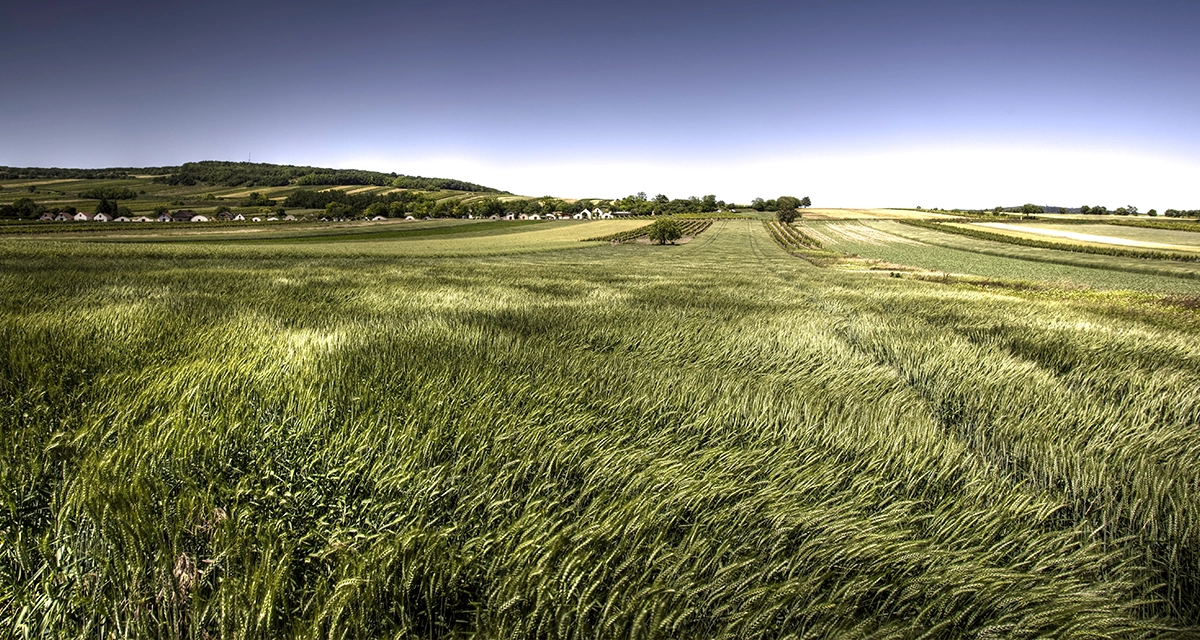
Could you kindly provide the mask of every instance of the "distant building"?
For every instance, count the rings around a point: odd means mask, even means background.
[[[191,217],[189,221],[192,222],[209,222],[210,218],[206,216],[197,214]]]
[[[179,210],[170,216],[173,221],[178,222],[189,222],[196,215],[194,211],[188,210]]]

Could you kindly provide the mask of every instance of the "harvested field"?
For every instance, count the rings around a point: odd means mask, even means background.
[[[802,219],[823,220],[884,220],[913,219],[946,220],[959,218],[955,215],[931,212],[896,209],[847,209],[813,208],[801,210]]]
[[[1086,243],[1172,251],[1200,251],[1200,234],[1116,226],[1112,225],[1088,225],[1084,228],[1074,226],[1067,228],[1043,224],[976,223],[969,226],[985,227],[1026,237],[1047,236]],[[1137,239],[1133,236],[1152,237],[1175,240],[1175,242],[1168,242]],[[1186,243],[1178,243],[1180,239]]]

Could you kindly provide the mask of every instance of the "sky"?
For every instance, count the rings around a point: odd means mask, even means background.
[[[1200,209],[1200,2],[1189,0],[1104,1],[708,1],[506,1],[176,2],[44,0],[0,5],[0,165],[90,167],[172,165],[195,160],[236,160],[365,169],[463,179],[528,196],[619,197],[640,191],[677,197],[710,194],[734,203],[783,195],[810,196],[816,206],[988,207],[1034,203]]]

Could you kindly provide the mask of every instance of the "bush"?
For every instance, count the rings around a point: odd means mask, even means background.
[[[665,217],[657,220],[651,224],[648,232],[648,236],[652,242],[663,244],[669,243],[674,245],[674,241],[682,237],[683,233],[682,227],[678,220],[670,217]]]
[[[797,217],[797,212],[795,208],[784,208],[776,211],[776,219],[780,222],[787,224],[794,222]]]

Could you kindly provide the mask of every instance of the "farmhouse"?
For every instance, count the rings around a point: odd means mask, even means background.
[[[373,221],[384,221],[387,219],[383,216],[376,216],[370,219]]]
[[[191,217],[190,222],[209,222],[210,220],[209,218],[203,215],[195,215]]]
[[[125,216],[120,216],[119,217],[113,218],[113,220],[111,221],[118,222],[130,222],[131,220],[129,217]]]
[[[177,222],[189,222],[196,214],[190,210],[179,210],[169,216],[170,220]]]
[[[244,215],[239,213],[239,214],[235,215],[230,219],[233,221],[242,221],[246,220]]]
[[[150,218],[145,216],[140,216],[135,218],[131,221],[136,222],[150,222],[154,221]]]
[[[165,212],[161,214],[155,219],[159,222],[172,222],[173,220],[171,214]]]
[[[53,220],[58,221],[70,221],[75,219],[74,214],[63,212],[61,212],[53,215]]]
[[[73,217],[74,220],[79,221],[88,221],[92,220],[93,215],[88,213],[82,212],[77,212]]]

